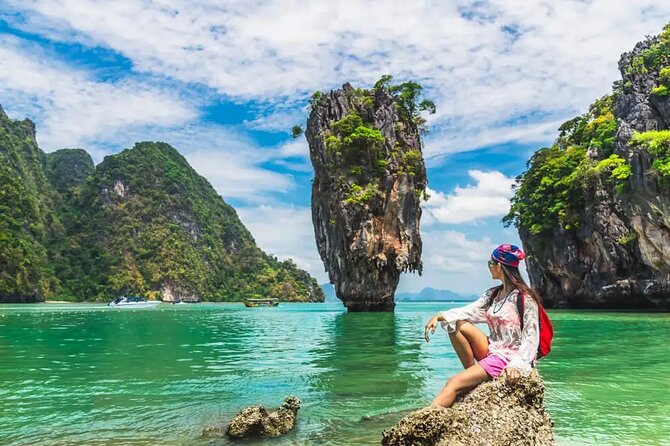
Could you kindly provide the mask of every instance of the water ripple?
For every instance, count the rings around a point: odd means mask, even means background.
[[[445,304],[400,304],[395,314],[346,314],[340,304],[283,305],[272,309],[246,309],[240,304],[199,304],[133,311],[111,310],[101,305],[0,305],[0,382],[0,437],[2,445],[152,445],[209,444],[199,437],[203,426],[223,423],[244,406],[259,402],[272,406],[279,404],[286,394],[296,394],[303,400],[299,428],[274,445],[305,445],[378,444],[381,433],[409,410],[427,404],[449,376],[460,371],[460,365],[443,332],[428,344],[422,341],[423,323]],[[539,365],[547,386],[547,402],[561,444],[660,444],[670,436],[670,403],[666,387],[670,366],[657,341],[670,336],[670,318],[666,315],[554,312],[556,347]]]

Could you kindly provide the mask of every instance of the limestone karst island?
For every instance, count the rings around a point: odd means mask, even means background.
[[[54,4],[9,1],[0,8],[0,377],[0,445],[159,445],[490,446],[665,445],[670,437],[669,364],[664,340],[670,335],[670,8],[662,2],[527,2],[522,6],[490,1],[401,4],[366,2],[317,4],[118,1],[111,5],[84,0]]]

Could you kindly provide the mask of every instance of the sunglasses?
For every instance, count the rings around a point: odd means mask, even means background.
[[[488,266],[493,266],[497,264],[497,262],[493,260],[490,260],[487,262]]]

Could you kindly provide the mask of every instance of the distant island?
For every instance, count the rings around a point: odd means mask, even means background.
[[[395,294],[395,300],[398,302],[438,302],[461,301],[467,302],[476,300],[479,297],[475,295],[464,295],[448,290],[443,290],[427,287],[417,293],[401,292]],[[320,285],[325,295],[325,302],[341,302],[336,296],[334,285],[328,283]]]
[[[260,297],[296,302],[323,301],[324,296],[316,280],[289,260],[281,261],[261,250],[232,207],[223,200],[205,178],[199,175],[176,149],[163,142],[142,142],[120,153],[108,156],[96,167],[85,149],[65,149],[46,154],[37,146],[35,125],[29,120],[16,121],[9,118],[0,107],[0,197],[4,198],[0,211],[0,302],[35,302],[47,300],[104,301],[126,294],[145,296],[150,299],[169,301],[239,301],[247,298]]]

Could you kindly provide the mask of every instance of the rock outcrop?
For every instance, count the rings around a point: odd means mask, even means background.
[[[162,285],[161,292],[161,300],[164,302],[176,303],[183,302],[189,302],[193,303],[197,302],[201,302],[202,299],[197,295],[192,292],[183,289],[177,285],[168,281]]]
[[[280,407],[273,411],[269,412],[261,405],[252,406],[244,409],[237,414],[230,423],[225,434],[232,438],[265,438],[281,436],[292,430],[295,426],[298,411],[300,407],[300,400],[294,396],[288,396],[284,401]]]
[[[517,196],[523,207],[517,208],[519,234],[528,256],[526,260],[531,284],[539,291],[548,307],[590,308],[650,308],[670,310],[670,184],[665,166],[669,159],[670,141],[661,130],[670,129],[670,26],[660,36],[649,38],[635,46],[633,51],[623,54],[619,62],[622,80],[616,82],[613,94],[595,103],[588,114],[568,122],[561,127],[562,134],[555,146],[565,151],[585,149],[584,159],[578,167],[561,173],[563,189],[554,190],[573,202],[564,203],[549,200],[535,189],[535,195]],[[557,210],[556,224],[545,230],[534,230],[524,214],[528,209],[541,208],[550,215],[552,206]],[[538,172],[544,165],[538,152],[529,163]],[[574,212],[574,224],[560,224],[561,218]],[[525,173],[520,185],[531,179]],[[581,180],[580,186],[564,186],[577,183],[574,179]]]
[[[450,408],[429,407],[412,412],[401,420],[391,429],[383,433],[382,446],[391,446],[553,446],[555,443],[552,431],[553,423],[544,407],[544,386],[536,370],[527,378],[522,378],[514,387],[507,384],[503,378],[481,384]]]
[[[337,294],[349,311],[392,311],[395,305],[394,294],[401,273],[407,271],[421,271],[420,200],[426,189],[426,174],[421,150],[420,121],[415,109],[407,110],[383,85],[371,90],[356,89],[345,83],[342,89],[315,95],[305,133],[310,147],[310,155],[315,174],[312,191],[312,216],[318,250]]]

